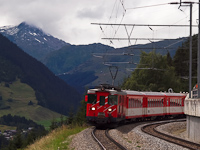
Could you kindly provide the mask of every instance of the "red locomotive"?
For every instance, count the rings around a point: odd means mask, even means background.
[[[142,92],[127,90],[121,90],[109,85],[105,84],[93,89],[89,89],[85,98],[85,100],[87,103],[86,114],[86,118],[89,123],[100,124],[119,123],[117,122],[126,121],[143,120],[146,118],[150,119],[172,117],[170,116],[184,115],[184,100],[187,94],[182,93],[178,93],[156,92]]]

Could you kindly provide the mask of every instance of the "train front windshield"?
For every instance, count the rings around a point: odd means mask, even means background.
[[[94,94],[88,94],[88,103],[92,104],[96,104],[97,100],[97,96]]]
[[[108,104],[111,105],[117,105],[118,101],[118,99],[117,95],[109,95],[108,98]]]

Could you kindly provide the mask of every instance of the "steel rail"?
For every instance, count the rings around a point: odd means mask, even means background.
[[[123,150],[127,150],[127,148],[126,148],[117,142],[111,137],[109,133],[109,129],[108,128],[105,132],[106,136],[118,147]]]
[[[104,133],[106,138],[107,138],[108,141],[112,143],[113,147],[111,148],[117,149],[115,148],[123,150],[128,150],[126,148],[117,142],[110,136],[108,132],[109,130],[110,129],[106,129]],[[94,129],[91,134],[92,134],[93,138],[96,140],[99,145],[100,145],[101,149],[106,150],[108,149],[106,148],[110,149],[108,145],[103,145],[103,143],[101,143],[101,142],[97,137],[95,134],[96,130],[96,128],[94,128]]]
[[[91,134],[92,134],[93,137],[97,142],[103,150],[107,150],[106,149],[102,144],[97,138],[94,133],[95,133],[96,129],[95,127],[94,129]]]

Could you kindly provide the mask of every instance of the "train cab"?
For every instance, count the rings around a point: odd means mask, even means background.
[[[119,90],[109,86],[101,85],[101,86],[94,89],[92,89],[88,90],[86,97],[85,95],[85,100],[87,103],[86,114],[86,118],[89,123],[93,124],[107,124],[116,122],[120,121],[120,119],[124,117],[125,119],[125,108],[123,104],[125,101],[125,97],[126,93],[119,91]]]

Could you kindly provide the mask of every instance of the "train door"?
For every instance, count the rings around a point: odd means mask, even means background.
[[[118,108],[118,118],[123,118],[124,110],[125,112],[124,106],[123,102],[124,104],[124,97],[121,95],[119,95]]]
[[[143,117],[146,117],[147,113],[147,109],[148,101],[147,97],[143,97],[143,101],[142,112]]]
[[[108,97],[109,93],[107,92],[97,92],[97,104],[98,102],[97,107],[98,117],[104,117],[102,116],[107,117],[105,113],[106,108],[106,104],[108,104]]]
[[[122,100],[120,95],[119,95],[118,108],[118,116],[120,119],[122,110],[122,104],[121,106]]]
[[[123,118],[125,118],[126,110],[126,96],[124,95],[122,95],[122,114]]]
[[[167,115],[171,114],[170,113],[170,98],[167,98],[167,107],[166,105],[167,109]]]
[[[167,103],[167,98],[165,96],[162,100],[163,108],[163,112],[165,116],[167,113],[167,105],[166,107]]]

